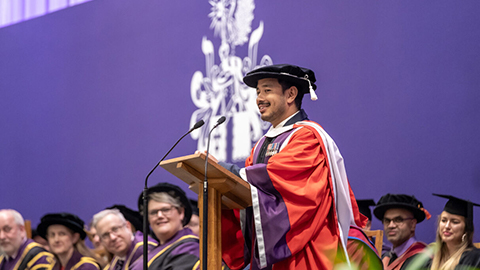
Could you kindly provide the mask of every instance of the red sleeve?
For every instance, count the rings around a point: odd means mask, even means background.
[[[221,229],[222,227],[222,258],[229,268],[233,270],[242,269],[244,268],[244,241],[242,233],[240,226],[239,210],[222,210],[221,220],[222,224]]]

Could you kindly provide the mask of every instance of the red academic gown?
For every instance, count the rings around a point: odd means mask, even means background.
[[[351,226],[348,239],[347,247],[347,251],[351,264],[356,266],[359,270],[383,270],[383,263],[380,257],[378,256],[377,251],[374,245],[360,227]]]
[[[240,225],[240,213],[234,212],[222,211],[222,247],[223,259],[231,269],[241,269],[250,262],[252,269],[332,269],[338,252],[344,252],[343,241],[345,244],[350,224],[363,226],[366,221],[360,214],[352,191],[344,175],[343,187],[331,179],[339,174],[331,172],[331,166],[340,166],[345,175],[343,161],[335,145],[332,150],[332,140],[327,142],[318,131],[319,125],[313,122],[303,122],[299,125],[285,126],[286,131],[276,136],[269,142],[265,143],[266,149],[261,149],[266,137],[260,140],[245,163],[245,168],[248,181],[251,185],[253,207],[247,208],[242,216],[244,226],[242,231]],[[342,209],[342,220],[349,223],[346,232],[339,227],[338,207]],[[342,199],[342,188],[344,205],[337,207],[334,203],[334,198]],[[261,150],[266,152],[264,163],[258,160]],[[340,237],[343,230],[344,242]],[[332,159],[332,153],[336,156]]]

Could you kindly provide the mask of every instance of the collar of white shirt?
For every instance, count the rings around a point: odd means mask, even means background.
[[[275,137],[291,129],[292,129],[293,125],[284,126],[286,122],[299,113],[301,111],[298,111],[285,119],[281,122],[275,127],[270,127],[270,128],[265,135],[265,136],[270,138]]]

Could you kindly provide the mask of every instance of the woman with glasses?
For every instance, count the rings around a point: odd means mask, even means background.
[[[475,248],[473,244],[473,235],[474,231],[473,220],[473,206],[480,206],[480,205],[448,195],[433,194],[433,195],[449,199],[446,204],[443,211],[439,217],[437,228],[435,247],[436,250],[432,259],[427,262],[425,269],[440,270],[480,269],[480,250]]]
[[[154,234],[159,241],[159,245],[148,253],[148,269],[173,269],[177,270],[188,269],[195,269],[199,268],[199,239],[189,228],[184,226],[189,223],[192,213],[192,209],[190,203],[183,190],[177,186],[167,183],[161,183],[151,187],[147,191],[148,199],[147,212],[149,224]],[[132,267],[135,270],[141,270],[143,267],[143,261],[138,259]],[[143,212],[143,202],[141,193],[138,203],[140,212]]]
[[[92,251],[86,247],[84,240],[86,236],[86,232],[84,230],[84,222],[75,215],[68,213],[56,213],[52,214],[48,214],[42,217],[37,229],[39,235],[47,240],[50,250],[55,256],[55,261],[52,265],[52,270],[100,270],[101,267]]]

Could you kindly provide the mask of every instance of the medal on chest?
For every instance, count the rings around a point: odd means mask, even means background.
[[[268,145],[267,150],[265,156],[272,156],[278,153],[280,147],[280,143],[272,143]]]

